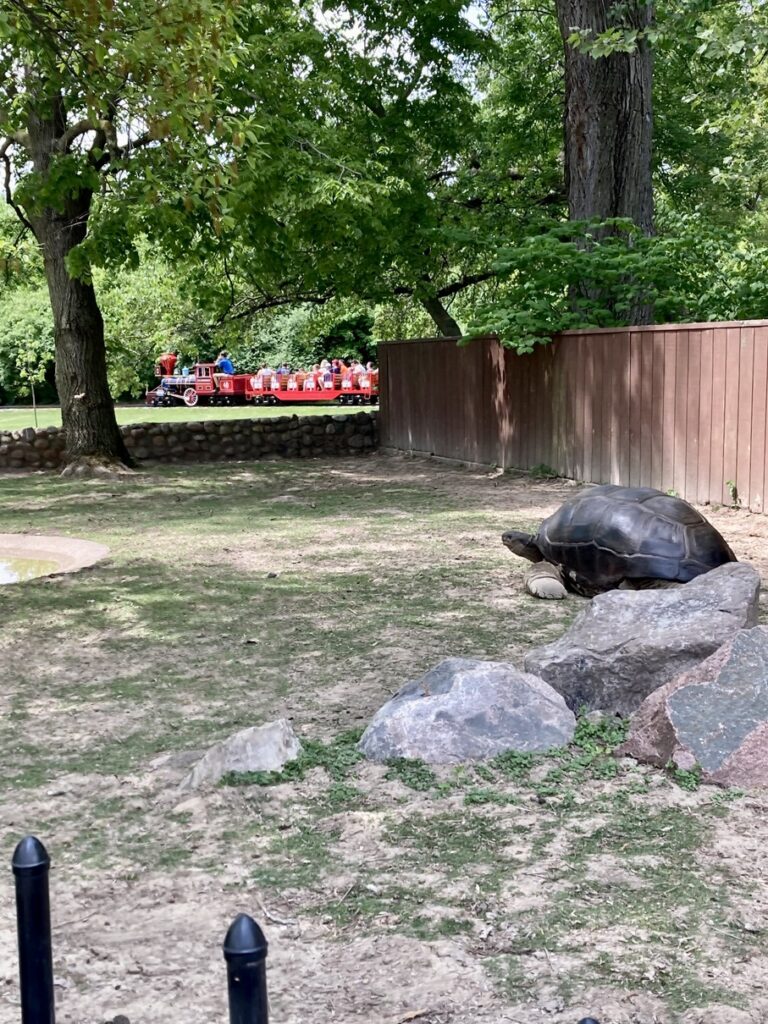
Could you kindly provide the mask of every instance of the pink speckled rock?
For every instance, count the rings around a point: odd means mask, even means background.
[[[699,665],[681,674],[648,697],[633,718],[628,738],[618,753],[661,767],[671,764],[688,769],[699,764],[705,781],[747,788],[768,788],[768,628],[756,627],[738,633]]]

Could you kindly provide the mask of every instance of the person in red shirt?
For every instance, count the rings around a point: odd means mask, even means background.
[[[163,376],[173,376],[178,357],[178,352],[168,352],[160,355],[158,362]]]

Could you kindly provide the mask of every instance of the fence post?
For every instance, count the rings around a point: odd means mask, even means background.
[[[260,926],[247,914],[239,914],[232,923],[224,939],[223,952],[227,964],[230,1024],[268,1024],[268,1007],[266,981],[266,960],[268,945]]]
[[[48,878],[50,860],[43,844],[34,836],[28,836],[18,843],[12,858],[12,867],[15,878],[22,1024],[55,1024],[51,929]]]

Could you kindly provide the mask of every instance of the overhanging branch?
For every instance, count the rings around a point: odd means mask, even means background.
[[[278,296],[266,296],[256,299],[246,299],[232,305],[211,326],[213,330],[227,323],[241,320],[265,311],[290,305],[310,304],[317,305],[323,305],[336,296],[333,290],[319,295],[297,294]]]
[[[8,151],[11,146],[18,141],[12,136],[6,136],[0,144],[0,158],[3,162],[4,166],[4,190],[6,201],[11,207],[22,224],[34,234],[33,228],[23,211],[13,200],[13,193],[11,187],[11,179],[12,175],[11,162]]]
[[[472,286],[495,278],[497,275],[495,271],[488,271],[470,275],[464,275],[458,280],[435,291],[434,296],[441,299],[449,297],[458,293]],[[416,289],[412,287],[400,286],[393,290],[393,295],[412,296],[415,294]]]
[[[64,153],[68,152],[70,146],[75,139],[86,133],[96,130],[97,126],[89,119],[85,117],[68,128],[56,141],[56,148],[58,152]]]

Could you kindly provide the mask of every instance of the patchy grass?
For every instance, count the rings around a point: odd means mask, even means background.
[[[143,1019],[218,1020],[223,1014],[219,942],[232,915],[245,909],[264,924],[270,939],[270,988],[276,1015],[284,1019],[399,1022],[418,1009],[455,1024],[529,1018],[543,1005],[554,1024],[569,1024],[590,1012],[603,1021],[690,1024],[694,1008],[719,1004],[767,1015],[764,944],[766,817],[762,801],[700,787],[693,773],[668,775],[613,758],[625,723],[581,719],[572,747],[543,756],[508,753],[484,764],[439,768],[406,758],[375,766],[361,760],[356,745],[362,727],[393,691],[448,655],[518,660],[529,647],[558,637],[583,602],[537,602],[522,591],[523,569],[498,543],[502,529],[530,529],[569,492],[567,483],[450,470],[415,461],[375,457],[353,461],[217,465],[143,473],[119,483],[69,482],[46,476],[4,476],[0,531],[63,532],[109,544],[110,560],[82,573],[0,589],[2,676],[0,691],[0,846],[7,857],[21,834],[36,831],[51,849],[61,1020]],[[281,772],[232,776],[210,791],[194,795],[177,789],[198,753],[231,732],[284,715],[303,739],[303,755]],[[15,962],[10,885],[0,892],[0,962]],[[169,999],[167,974],[184,969],[188,983]]]

